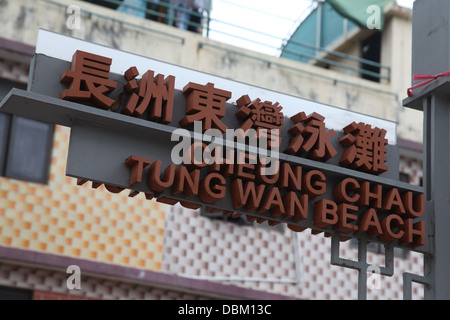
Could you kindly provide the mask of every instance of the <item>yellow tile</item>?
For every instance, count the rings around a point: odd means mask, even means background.
[[[0,243],[2,243],[2,244],[7,246],[11,246],[12,242],[12,238],[10,237],[4,236],[0,236]]]
[[[64,249],[65,247],[61,245],[56,245],[55,248],[56,253],[58,254],[62,254],[64,253]]]
[[[95,233],[91,233],[89,236],[89,238],[90,240],[95,242],[99,240],[99,235]]]
[[[44,251],[48,250],[47,249],[47,243],[42,242],[38,242],[38,249]]]
[[[90,244],[89,241],[84,240],[83,242],[82,240],[82,248],[86,248],[85,249],[89,248]]]
[[[122,253],[122,247],[118,246],[114,246],[113,251],[114,254],[119,255]]]
[[[56,234],[59,235],[64,236],[66,233],[66,229],[62,227],[58,227],[57,229],[56,227]]]
[[[29,230],[31,229],[31,222],[27,221],[22,221],[20,225],[21,225],[21,228]]]
[[[97,252],[93,250],[89,250],[87,254],[87,258],[94,259],[96,259],[98,257],[98,253]]]
[[[74,228],[75,224],[75,222],[70,220],[66,220],[65,223],[65,227],[70,229]]]
[[[126,265],[129,265],[130,263],[130,258],[127,256],[124,256],[120,257],[121,262]]]
[[[143,259],[138,259],[137,262],[137,266],[143,268],[146,266],[146,261]]]
[[[68,254],[76,256],[80,256],[81,254],[81,249],[77,248],[71,248],[68,250]]]
[[[94,250],[101,251],[105,251],[106,245],[107,244],[101,243],[97,243],[92,247],[96,249]]]

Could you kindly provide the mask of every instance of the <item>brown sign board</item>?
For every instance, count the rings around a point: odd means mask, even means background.
[[[224,215],[245,215],[249,221],[267,222],[271,225],[284,223],[295,232],[311,229],[313,233],[338,234],[342,240],[357,238],[425,251],[426,227],[424,221],[424,200],[422,189],[399,181],[399,158],[398,147],[388,143],[387,130],[357,120],[358,116],[346,119],[348,123],[340,128],[330,129],[327,118],[319,112],[303,112],[302,99],[298,99],[298,111],[289,116],[284,115],[285,106],[272,99],[270,90],[263,96],[252,96],[252,91],[234,98],[232,88],[218,86],[212,82],[199,82],[194,79],[182,79],[185,83],[174,85],[179,81],[177,74],[162,74],[149,63],[147,70],[140,70],[131,64],[121,73],[112,72],[110,68],[113,58],[76,49],[70,62],[36,53],[34,58],[28,91],[13,90],[2,102],[0,110],[72,127],[66,174],[77,179],[78,185],[89,184],[95,188],[103,184],[112,193],[127,192],[130,197],[141,196],[171,205],[178,204],[193,209],[204,207],[210,212],[220,212]],[[254,129],[257,140],[269,131],[268,144],[264,145],[267,155],[274,151],[277,169],[269,174],[263,174],[265,158],[234,135],[227,136],[228,130]],[[174,163],[174,154],[184,159],[190,152],[223,160],[209,162],[203,157],[197,162]],[[211,142],[218,132],[222,133],[221,148]],[[195,148],[186,149],[186,144]]]

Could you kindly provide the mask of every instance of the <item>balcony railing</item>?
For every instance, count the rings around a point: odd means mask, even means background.
[[[292,39],[285,39],[291,35],[281,34],[273,34],[259,30],[253,27],[249,27],[241,23],[232,22],[231,19],[223,20],[215,18],[213,5],[215,6],[219,3],[227,6],[231,13],[246,10],[252,13],[251,20],[277,24],[282,21],[291,23],[291,29],[298,27],[301,21],[309,15],[315,8],[314,2],[303,12],[299,12],[296,20],[290,20],[275,14],[247,7],[243,3],[240,4],[226,0],[204,0],[200,1],[188,0],[83,0],[85,1],[137,16],[144,19],[148,19],[200,34],[208,38],[274,56],[285,56],[293,59],[324,66],[332,66],[350,74],[363,77],[368,76],[380,81],[390,81],[390,67],[381,64],[376,62],[319,47]],[[373,67],[380,72],[368,70],[367,66]],[[288,40],[291,46],[286,47]],[[184,43],[184,38],[180,40]],[[52,0],[43,0],[48,2]]]

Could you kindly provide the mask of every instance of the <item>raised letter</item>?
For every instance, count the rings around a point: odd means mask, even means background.
[[[361,207],[366,206],[370,206],[376,209],[381,209],[382,205],[382,186],[380,185],[375,185],[372,189],[370,186],[370,182],[366,182],[361,183],[360,193],[360,197],[358,202],[358,206]]]
[[[288,163],[284,163],[281,165],[280,172],[281,170],[280,178],[278,182],[278,186],[282,188],[286,188],[291,191],[300,191],[301,189],[302,177],[302,167],[300,166],[296,166],[293,171],[292,168]]]
[[[335,230],[346,234],[351,233],[358,230],[358,226],[354,224],[351,224],[352,221],[356,221],[357,220],[357,216],[348,212],[349,210],[356,212],[358,211],[358,207],[348,204],[344,203],[339,205],[338,206],[338,221],[335,227]]]
[[[186,197],[189,198],[193,196],[198,194],[199,186],[200,173],[200,169],[197,169],[190,172],[188,170],[185,166],[180,166],[182,167],[177,168],[175,172],[175,180],[172,189],[172,194],[176,195],[183,192]]]
[[[405,223],[402,229],[404,233],[403,237],[399,241],[401,245],[407,244],[411,244],[413,248],[425,245],[425,222],[421,221],[413,224],[413,219],[405,219],[404,223]]]
[[[356,193],[355,192],[359,189],[360,185],[357,180],[356,180],[352,178],[346,178],[337,185],[334,189],[333,196],[334,194],[334,200],[338,203],[348,202],[349,203],[354,203],[358,201],[360,196]],[[352,194],[353,192],[353,195],[349,195]]]
[[[390,190],[384,195],[383,206],[382,210],[386,211],[390,211],[390,210],[394,213],[402,215],[405,214],[405,209],[403,205],[403,203],[397,188],[394,188]]]
[[[312,170],[305,174],[305,175],[303,183],[303,188],[304,192],[310,196],[312,198],[314,198],[325,193],[326,191],[326,179],[325,175],[321,172],[317,170]],[[318,177],[318,179],[317,180],[312,177]]]
[[[258,185],[255,190],[255,185],[253,181],[247,182],[243,187],[242,179],[236,179],[231,182],[231,192],[233,203],[234,209],[239,209],[245,205],[247,210],[247,211],[251,211],[259,207],[265,188],[265,185]]]
[[[293,217],[294,221],[299,222],[307,218],[308,210],[308,195],[304,194],[299,197],[297,195],[294,191],[291,191],[285,195],[284,194],[283,201],[285,208],[286,214],[282,219],[288,219]]]
[[[201,181],[200,188],[199,197],[203,202],[210,203],[214,203],[220,199],[224,198],[226,194],[226,181],[224,177],[218,173],[210,173]],[[213,181],[218,181],[218,183],[211,186],[211,182],[215,182]]]
[[[274,187],[271,189],[265,194],[264,199],[262,204],[257,212],[257,213],[261,213],[265,212],[269,210],[271,211],[272,216],[276,217],[285,214],[285,210],[281,195],[278,188]]]
[[[314,220],[313,225],[319,228],[325,228],[338,222],[338,218],[337,211],[338,208],[335,202],[326,199],[322,199],[315,204],[314,209]]]
[[[131,156],[125,160],[126,165],[131,166],[131,171],[129,185],[133,186],[141,182],[142,181],[143,169],[151,163],[151,160],[136,156],[132,155],[134,156]]]
[[[401,229],[404,224],[404,223],[400,216],[394,214],[390,214],[392,215],[389,215],[381,221],[381,225],[383,232],[383,233],[380,237],[381,240],[387,242],[391,242],[395,240],[395,239],[399,239],[403,237],[405,231],[401,230]],[[396,234],[392,229],[396,227],[398,227],[398,231]],[[392,222],[393,220],[396,222],[394,227]]]
[[[413,195],[411,191],[405,193],[402,197],[402,199],[406,212],[409,217],[414,218],[421,217],[424,213],[425,209],[424,200],[424,196],[425,195],[421,194],[414,196]]]
[[[359,228],[358,229],[358,233],[366,232],[371,236],[373,237],[378,236],[382,234],[382,229],[375,209],[371,208],[370,209],[363,213],[360,218],[358,224]]]
[[[172,164],[165,169],[164,174],[164,182],[161,178],[161,161],[157,160],[151,164],[150,167],[148,179],[148,186],[155,192],[162,192],[167,188],[171,187],[174,181],[175,171],[176,165]]]

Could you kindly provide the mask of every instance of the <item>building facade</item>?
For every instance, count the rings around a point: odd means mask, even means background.
[[[356,299],[358,271],[330,265],[330,239],[320,235],[312,235],[308,230],[296,234],[282,224],[275,228],[248,222],[245,217],[234,218],[208,215],[201,210],[190,210],[177,205],[172,206],[123,193],[115,194],[104,187],[94,188],[89,183],[78,187],[76,179],[65,176],[65,171],[70,129],[0,113],[0,297],[20,297],[36,299],[324,299]],[[398,126],[398,144],[400,148],[400,172],[405,182],[420,185],[422,170],[422,113],[401,107],[401,102],[411,81],[411,11],[394,5],[386,9],[386,22],[381,38],[380,64],[387,67],[389,77],[376,81],[361,78],[361,74],[323,64],[323,60],[296,61],[290,57],[272,57],[213,41],[197,33],[187,31],[156,21],[82,1],[46,0],[33,1],[0,1],[0,20],[3,26],[0,42],[0,98],[4,97],[12,87],[26,88],[31,58],[34,52],[39,28],[44,29],[196,70],[396,122]],[[368,299],[402,299],[403,272],[423,274],[423,259],[420,254],[398,250],[395,256],[395,274],[391,277],[381,276],[379,288],[368,291]],[[326,45],[328,49],[359,57],[364,41],[374,33],[355,28]],[[369,254],[369,262],[375,265],[384,265],[383,246],[373,245]],[[357,248],[352,240],[341,244],[341,257],[357,260]],[[80,8],[80,28],[68,28],[68,21],[72,13],[67,9],[74,5]],[[70,266],[79,266],[81,274],[81,289],[70,286]],[[413,298],[423,299],[423,288],[413,285]]]

